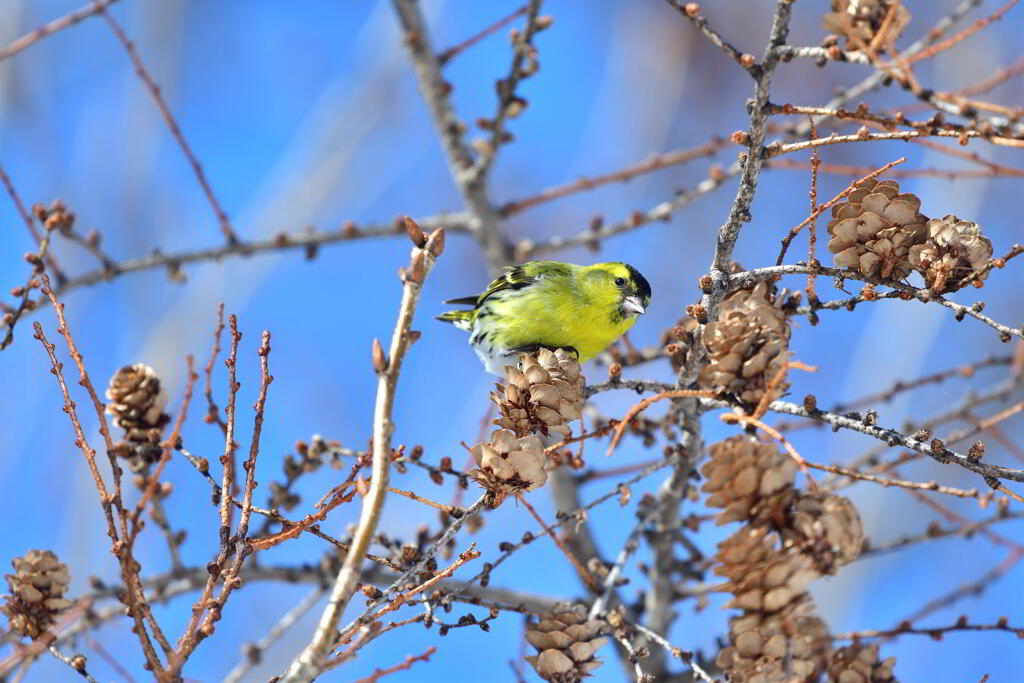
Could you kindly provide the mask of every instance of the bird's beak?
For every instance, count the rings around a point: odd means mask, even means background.
[[[639,298],[635,296],[626,296],[622,302],[622,307],[624,311],[641,315],[645,314],[645,310]]]

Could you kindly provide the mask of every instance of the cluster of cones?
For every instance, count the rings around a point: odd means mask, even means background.
[[[556,443],[571,435],[569,423],[580,418],[583,405],[583,389],[584,381],[579,363],[572,355],[561,349],[554,351],[541,349],[535,353],[520,354],[519,367],[505,367],[505,382],[497,384],[491,398],[498,408],[499,416],[493,423],[498,427],[491,434],[489,441],[477,444],[471,450],[478,467],[471,475],[493,494],[492,506],[497,507],[506,496],[538,488],[545,483],[550,465],[545,450],[546,442]]]
[[[859,556],[865,539],[859,513],[848,499],[831,493],[799,490],[794,485],[796,466],[789,456],[747,434],[712,445],[710,460],[702,467],[709,506],[724,509],[717,519],[718,524],[741,521],[744,526],[718,546],[716,574],[727,579],[720,589],[734,596],[725,606],[742,610],[728,622],[730,645],[719,652],[715,662],[736,683],[788,683],[792,681],[816,681],[825,671],[834,683],[892,683],[894,659],[880,660],[877,648],[858,643],[833,651],[827,625],[817,616],[807,587],[819,577],[832,574]]]

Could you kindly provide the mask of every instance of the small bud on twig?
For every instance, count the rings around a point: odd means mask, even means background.
[[[388,366],[388,360],[382,349],[379,339],[374,338],[372,345],[372,361],[373,367],[376,373],[380,374],[386,371]]]
[[[445,245],[445,233],[444,228],[436,228],[430,235],[428,242],[428,248],[431,254],[436,258],[437,258],[443,253]]]
[[[410,239],[416,246],[421,248],[425,246],[427,239],[423,231],[411,217],[405,216],[403,220],[406,232]]]

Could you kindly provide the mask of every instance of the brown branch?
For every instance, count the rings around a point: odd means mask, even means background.
[[[496,83],[498,101],[496,113],[487,123],[487,128],[490,132],[490,139],[478,148],[478,157],[467,173],[469,183],[476,185],[485,185],[487,175],[493,164],[500,146],[506,141],[505,126],[510,117],[510,112],[518,101],[515,92],[519,83],[534,73],[525,66],[530,64],[526,57],[535,49],[532,44],[533,37],[540,29],[538,18],[542,0],[529,0],[526,15],[526,24],[524,30],[516,34],[513,43],[513,59],[507,76]]]
[[[71,398],[63,373],[63,364],[58,361],[55,354],[55,345],[48,342],[39,323],[33,322],[34,336],[43,346],[51,360],[51,372],[56,378],[64,400],[63,409],[71,421],[75,437],[75,445],[81,450],[93,479],[107,523],[107,531],[112,543],[116,543],[119,539],[112,510],[112,504],[120,505],[120,499],[113,499],[108,495],[106,486],[96,464],[96,450],[90,447],[76,412],[76,404]]]
[[[212,380],[213,367],[221,348],[220,344],[221,334],[224,328],[224,305],[222,301],[218,306],[217,313],[217,324],[214,331],[211,353],[209,360],[204,369],[205,385],[204,393],[207,400],[208,410],[205,420],[208,423],[216,423],[220,428],[222,433],[227,434],[227,425],[220,416],[220,412],[213,395]]]
[[[518,17],[526,14],[530,6],[524,5],[503,17],[469,38],[438,53],[437,58],[440,65],[445,66],[451,59],[465,50],[513,21]]]
[[[218,262],[227,257],[248,256],[259,253],[270,253],[291,250],[303,250],[309,258],[314,258],[319,248],[324,245],[387,236],[406,235],[405,229],[401,222],[358,226],[347,221],[336,230],[324,231],[311,230],[293,234],[282,232],[267,239],[247,241],[239,239],[237,243],[206,248],[190,249],[171,254],[165,254],[155,251],[144,257],[126,260],[69,279],[55,288],[58,297],[80,288],[111,281],[126,274],[157,269],[177,270],[188,263]],[[419,224],[425,228],[445,227],[446,232],[470,233],[474,221],[468,214],[460,212],[427,217],[420,220]],[[29,301],[29,311],[33,310],[46,302],[45,297]],[[0,329],[9,328],[9,323],[5,320]]]
[[[915,627],[909,622],[904,622],[893,629],[881,630],[866,630],[841,633],[832,635],[832,640],[860,640],[874,638],[890,638],[902,635],[926,635],[936,640],[940,640],[944,634],[955,632],[978,631],[1001,631],[1011,633],[1024,640],[1024,627],[1016,627],[1009,625],[1008,617],[1002,617],[994,624],[970,624],[965,616],[961,616],[956,623],[950,625],[938,627]]]
[[[155,82],[146,69],[132,41],[128,39],[122,28],[103,7],[99,11],[123,46],[134,66],[137,74],[151,94],[172,134],[191,166],[197,179],[220,224],[221,231],[229,245],[237,244],[238,240],[227,215],[223,210],[212,189],[199,162],[192,151],[161,93],[161,89]]]
[[[781,265],[790,244],[802,228],[811,224],[825,211],[855,191],[859,185],[886,172],[891,168],[906,161],[905,156],[890,162],[853,182],[848,187],[828,201],[820,205],[803,221],[789,231],[782,241],[782,249],[775,265]]]
[[[400,594],[381,609],[373,614],[369,621],[374,621],[385,614],[395,611],[418,594],[426,591],[447,578],[451,577],[458,568],[467,563],[480,557],[480,552],[476,550],[475,542],[470,544],[470,548],[460,554],[457,560],[448,567],[435,574],[432,578]]]
[[[1001,19],[1007,11],[1017,4],[1018,0],[1010,0],[991,15],[980,19],[956,34],[912,56],[905,56],[893,61],[900,67],[905,68],[917,62],[931,58],[973,35],[992,23]]]
[[[682,164],[695,159],[713,156],[715,152],[729,144],[728,139],[716,138],[709,142],[694,148],[681,149],[654,155],[643,161],[610,173],[589,177],[583,176],[575,181],[546,189],[534,195],[505,203],[499,209],[501,216],[507,217],[538,205],[584,191],[592,190],[603,185],[615,182],[626,182],[638,176],[669,167]]]
[[[713,391],[701,390],[669,390],[644,399],[629,409],[621,421],[616,425],[612,440],[606,455],[611,456],[617,446],[630,422],[651,405],[662,400],[680,398],[712,398],[716,395]]]
[[[405,661],[399,664],[386,669],[377,669],[369,676],[355,681],[355,683],[375,683],[381,678],[390,674],[410,669],[415,662],[421,661],[425,662],[429,661],[429,657],[436,652],[436,647],[430,646],[427,650],[418,655],[407,655]]]
[[[255,486],[255,463],[259,453],[261,432],[264,419],[264,412],[267,390],[274,377],[269,374],[268,362],[270,350],[270,340],[271,336],[269,330],[264,330],[259,350],[261,375],[259,393],[255,408],[254,423],[249,454],[242,466],[245,473],[245,480],[239,526],[229,547],[229,554],[233,550],[234,542],[243,542],[247,540],[249,522],[252,509],[252,499]]]
[[[692,24],[713,44],[719,48],[742,68],[751,75],[757,77],[760,72],[760,67],[756,64],[756,60],[753,55],[742,53],[711,27],[706,18],[700,14],[700,6],[696,3],[679,0],[666,0],[667,4],[676,10]]]
[[[254,550],[260,551],[268,549],[290,539],[298,537],[303,531],[307,531],[313,525],[325,520],[329,512],[341,504],[352,500],[357,492],[354,488],[346,494],[342,493],[347,486],[343,486],[336,491],[329,501],[319,507],[317,512],[308,515],[298,522],[290,525],[284,530],[277,534],[261,538],[250,539],[249,544]]]
[[[601,587],[600,583],[596,579],[579,561],[553,530],[544,521],[529,502],[519,493],[517,500],[522,503],[534,518],[541,526],[547,536],[550,536],[558,548],[566,557],[575,570],[589,589],[595,592],[599,592]]]
[[[90,4],[52,21],[15,40],[6,46],[0,49],[0,62],[18,53],[42,39],[71,26],[95,14],[102,12],[118,0],[96,0]]]
[[[992,178],[1024,176],[1024,170],[1002,167],[1001,170],[983,169],[925,168],[895,169],[888,172],[888,177],[896,179],[923,177],[935,177],[950,180]],[[838,175],[858,178],[872,172],[872,167],[829,163],[821,163],[819,167],[819,172],[833,175]],[[811,167],[810,163],[792,159],[779,159],[766,162],[765,168],[769,169],[792,170],[806,171]]]

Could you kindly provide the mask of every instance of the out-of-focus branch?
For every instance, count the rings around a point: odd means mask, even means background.
[[[710,42],[722,50],[734,61],[752,76],[756,78],[759,70],[752,55],[743,53],[726,40],[715,30],[711,27],[706,17],[700,14],[700,6],[694,2],[684,2],[680,0],[665,0],[668,4],[689,20]]]
[[[336,626],[357,585],[365,555],[375,531],[387,491],[391,454],[391,439],[394,429],[391,414],[403,358],[412,343],[410,329],[423,283],[444,247],[444,229],[435,230],[428,238],[413,223],[408,232],[418,244],[413,248],[408,268],[403,274],[403,293],[397,321],[387,355],[381,351],[379,342],[375,340],[372,361],[378,376],[376,401],[373,426],[373,465],[370,489],[363,501],[357,530],[331,591],[328,603],[310,643],[292,663],[286,676],[286,681],[310,681],[322,672],[323,661],[335,646]]]
[[[532,40],[541,27],[538,21],[541,0],[529,0],[525,27],[523,31],[517,33],[513,42],[513,57],[508,76],[495,83],[498,94],[498,103],[495,116],[489,120],[490,140],[478,150],[478,156],[469,172],[469,183],[482,185],[486,183],[487,176],[496,158],[500,147],[506,140],[505,125],[510,116],[511,108],[515,106],[517,101],[515,92],[518,84],[532,73],[527,66],[530,62],[528,53],[533,50]]]
[[[348,221],[336,230],[322,231],[313,230],[290,234],[282,232],[270,238],[250,241],[240,240],[233,244],[226,244],[215,247],[185,250],[171,254],[163,254],[157,250],[147,256],[115,263],[112,268],[99,269],[69,279],[54,289],[58,297],[77,289],[113,280],[126,274],[161,268],[174,272],[186,264],[206,262],[218,262],[227,257],[243,256],[300,249],[305,251],[308,258],[314,258],[320,246],[342,242],[406,234],[404,226],[399,221],[383,224],[368,224],[360,227]],[[433,229],[444,225],[446,232],[471,233],[474,220],[470,214],[460,212],[430,216],[416,222],[425,229]],[[46,304],[45,296],[31,302],[28,309],[33,310]],[[0,330],[11,327],[7,321],[0,325]]]
[[[224,683],[234,683],[243,679],[253,666],[260,663],[264,652],[320,600],[325,591],[318,586],[309,593],[278,620],[265,635],[254,643],[243,644],[243,658],[224,678]]]
[[[529,6],[523,5],[509,14],[503,17],[472,36],[461,42],[438,53],[438,60],[440,65],[444,66],[454,57],[463,52],[470,47],[513,21],[518,17],[527,13]]]
[[[15,40],[6,46],[0,49],[0,62],[20,52],[38,41],[64,29],[74,25],[87,18],[103,11],[118,0],[96,0],[90,4],[67,14],[46,24]]]
[[[638,176],[661,169],[685,163],[694,159],[710,157],[718,150],[730,144],[728,140],[716,137],[709,142],[693,148],[681,149],[654,155],[643,161],[636,163],[614,172],[591,177],[583,176],[572,182],[549,188],[531,196],[507,202],[500,207],[500,212],[503,217],[507,217],[541,204],[574,194],[591,190],[603,185],[615,182],[626,182]]]
[[[438,58],[433,50],[431,38],[417,0],[391,0],[404,34],[403,38],[412,58],[421,94],[428,107],[436,130],[446,154],[450,174],[473,218],[472,228],[483,249],[490,270],[495,273],[510,262],[512,253],[500,231],[500,216],[488,197],[483,179],[473,173],[474,160],[470,150],[463,140],[464,125],[458,118],[449,100],[449,87],[444,80]]]
[[[100,13],[123,46],[134,66],[137,74],[151,94],[158,107],[174,138],[189,162],[200,185],[217,218],[222,232],[228,244],[235,244],[238,240],[227,215],[221,206],[198,160],[188,144],[179,126],[162,95],[161,90],[147,71],[132,41],[129,40],[121,27],[108,12],[101,8]]]

